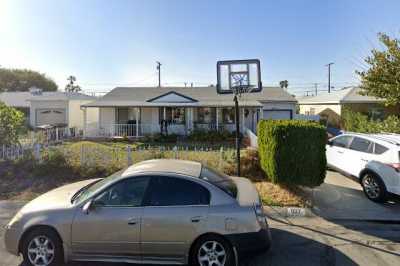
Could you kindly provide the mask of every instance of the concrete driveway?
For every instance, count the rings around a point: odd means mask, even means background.
[[[328,171],[324,184],[312,190],[313,206],[313,212],[319,216],[329,219],[343,219],[366,220],[374,221],[378,220],[385,221],[400,221],[400,202],[398,199],[394,199],[384,204],[375,203],[367,199],[363,192],[361,185],[357,182],[336,172]]]

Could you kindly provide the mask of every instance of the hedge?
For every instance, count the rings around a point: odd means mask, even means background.
[[[323,183],[326,173],[326,157],[325,153],[326,135],[326,129],[322,126],[314,122],[298,120],[261,120],[258,125],[258,142],[260,161],[261,167],[264,171],[271,182],[292,185],[300,185],[312,187],[317,186]]]

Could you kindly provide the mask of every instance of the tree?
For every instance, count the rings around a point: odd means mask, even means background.
[[[26,69],[8,69],[0,67],[0,92],[7,90],[8,91],[28,91],[32,87],[36,87],[40,88],[44,91],[57,91],[57,84],[53,80],[49,78],[44,74],[34,71]]]
[[[379,41],[383,44],[384,48],[383,50],[374,49],[371,51],[372,55],[368,56],[364,61],[369,65],[369,69],[364,71],[355,71],[360,76],[362,84],[361,83],[362,94],[365,95],[373,96],[384,99],[386,105],[393,105],[400,104],[400,40],[395,38],[391,38],[387,35],[383,33],[378,33]]]
[[[76,80],[76,77],[71,75],[66,79],[70,82],[66,85],[65,90],[67,92],[77,92],[81,91],[81,90],[80,86],[75,84]]]
[[[10,145],[18,143],[18,133],[19,129],[23,126],[24,120],[24,116],[22,112],[14,108],[6,106],[3,102],[0,102],[0,145]]]
[[[279,83],[281,88],[283,89],[287,89],[289,85],[288,81],[286,80],[281,81]]]

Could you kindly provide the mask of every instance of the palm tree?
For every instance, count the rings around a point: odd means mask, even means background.
[[[287,80],[284,80],[279,82],[281,88],[286,89],[287,89],[289,84]]]
[[[70,82],[66,85],[65,90],[67,92],[77,92],[81,91],[81,90],[80,86],[75,84],[76,78],[76,77],[71,75],[66,79]]]

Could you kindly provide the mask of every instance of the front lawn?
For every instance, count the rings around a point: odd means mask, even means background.
[[[127,149],[127,142],[102,142],[80,141],[78,142],[68,142],[58,146],[42,152],[42,163],[37,163],[30,157],[14,162],[0,162],[0,200],[10,199],[15,200],[29,200],[53,188],[69,183],[91,178],[103,178],[122,168],[126,167],[128,162]],[[135,163],[145,160],[157,158],[173,158],[198,161],[233,176],[234,172],[235,152],[232,148],[214,149],[206,146],[198,147],[192,150],[183,146],[164,146],[152,147],[143,143],[129,143],[131,150],[131,161]],[[257,188],[264,204],[278,206],[304,206],[306,201],[298,190],[270,183],[265,178],[254,157],[254,152],[242,149],[242,175],[251,179]]]

